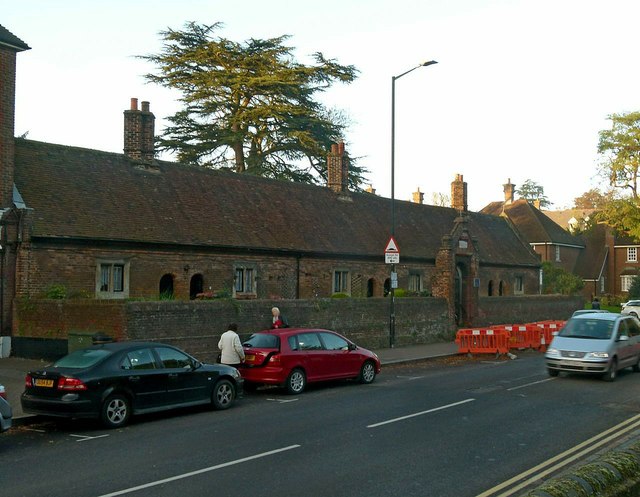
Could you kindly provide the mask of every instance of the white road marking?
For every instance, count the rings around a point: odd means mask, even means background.
[[[424,378],[426,376],[402,376],[398,375],[397,378],[404,379],[411,381]]]
[[[427,410],[388,420],[370,425],[367,426],[367,428],[373,428],[392,423],[423,415],[449,408],[464,404],[470,402],[475,401],[475,399],[471,398],[465,400]]]
[[[533,476],[504,492],[497,497],[507,497],[530,485],[541,478],[551,473],[556,471],[589,453],[594,451],[601,446],[629,431],[636,429],[640,426],[640,414],[639,414],[595,436],[556,456],[480,494],[475,497],[487,497],[495,494],[499,491],[533,474]],[[556,464],[539,473],[538,471],[556,462],[561,461]],[[600,437],[607,437],[597,441]]]
[[[294,399],[282,399],[270,398],[265,399],[268,401],[272,401],[280,403],[288,403],[297,401],[300,400],[296,398]]]
[[[516,390],[530,386],[554,380],[558,378],[548,378],[546,379],[537,381],[514,387],[508,388],[507,391],[512,391]]]
[[[300,445],[292,445],[290,446],[281,448],[228,462],[179,475],[137,486],[103,495],[99,497],[113,497],[126,494],[140,490],[191,477],[208,472],[235,465],[276,454],[282,452],[301,447]]]
[[[71,437],[75,437],[79,438],[78,442],[80,442],[97,439],[100,438],[108,437],[110,435],[106,434],[105,434],[97,436],[90,436],[80,435],[70,434]]]

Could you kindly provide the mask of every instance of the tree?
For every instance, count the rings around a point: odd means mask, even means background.
[[[638,174],[640,162],[640,112],[635,111],[623,114],[613,114],[607,117],[612,123],[611,129],[599,131],[598,153],[603,157],[600,165],[602,174],[607,177],[611,186],[629,193],[633,200],[638,200]]]
[[[599,131],[598,152],[601,156],[600,169],[601,174],[606,177],[610,185],[614,190],[597,215],[597,220],[605,223],[619,231],[640,239],[640,203],[638,197],[638,174],[640,162],[640,112],[630,112],[622,114],[613,114],[607,117],[612,122],[611,129]]]
[[[432,200],[431,205],[445,207],[451,206],[451,201],[450,196],[444,193],[436,192],[432,192]]]
[[[179,91],[184,108],[168,118],[170,124],[158,139],[158,149],[175,152],[179,161],[215,168],[229,169],[236,172],[309,183],[318,183],[326,179],[326,155],[332,144],[341,141],[348,120],[340,111],[328,109],[313,98],[336,82],[351,83],[356,77],[357,71],[353,65],[344,66],[318,52],[312,55],[313,65],[306,65],[296,62],[293,56],[293,48],[285,45],[288,35],[267,39],[252,39],[239,43],[214,35],[223,24],[201,25],[190,21],[181,32],[169,29],[160,33],[164,41],[161,53],[139,57],[155,64],[159,72],[144,75],[148,81]],[[351,187],[358,189],[366,171],[352,159],[349,166]]]
[[[551,203],[544,194],[544,188],[540,185],[530,179],[526,179],[520,188],[515,191],[520,197],[525,199],[530,202],[540,201],[540,207],[546,207],[551,205]]]
[[[607,199],[605,195],[601,193],[599,189],[595,188],[589,190],[578,197],[574,198],[574,208],[579,209],[599,209],[606,203]]]
[[[640,297],[640,276],[635,276],[631,281],[631,283],[628,292],[628,298],[631,299],[639,299]]]
[[[542,263],[543,277],[543,286],[542,290],[544,294],[553,294],[574,295],[579,293],[584,286],[584,282],[580,277],[568,272],[548,261]]]

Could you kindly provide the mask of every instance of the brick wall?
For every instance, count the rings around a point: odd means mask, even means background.
[[[13,183],[14,163],[14,130],[15,104],[16,51],[0,46],[0,208],[11,207]]]
[[[71,300],[45,300],[27,299],[18,301],[15,306],[16,322],[12,340],[13,354],[23,357],[37,357],[55,358],[66,353],[66,342],[70,335],[78,332],[105,333],[117,340],[128,339],[163,341],[181,347],[202,360],[213,361],[217,354],[217,342],[229,323],[237,322],[241,336],[269,327],[272,306],[278,306],[293,326],[322,327],[338,331],[362,346],[375,349],[389,347],[389,299],[371,298],[366,299],[255,300],[251,301],[223,300],[183,302],[169,301],[141,302],[123,301]],[[396,302],[396,346],[446,341],[454,340],[456,329],[448,316],[446,300],[438,298],[398,298]],[[566,319],[572,311],[582,306],[582,297],[542,296],[480,298],[480,316],[474,325],[521,323],[546,319]]]

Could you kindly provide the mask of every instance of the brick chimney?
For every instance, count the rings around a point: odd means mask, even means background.
[[[512,184],[509,178],[507,183],[503,185],[504,193],[505,197],[504,204],[506,205],[510,205],[514,202],[515,188],[515,184]]]
[[[345,155],[345,150],[344,143],[340,142],[339,144],[332,144],[331,151],[328,155],[327,160],[327,186],[335,192],[338,193],[344,193],[348,192],[348,159]]]
[[[461,212],[465,212],[468,210],[467,195],[467,183],[463,181],[463,174],[457,174],[454,180],[451,184],[451,207]]]
[[[376,195],[376,190],[373,186],[372,184],[369,184],[365,190],[368,193]]]
[[[15,101],[16,79],[16,56],[17,52],[31,49],[28,45],[0,25],[0,209],[9,208],[13,205],[13,191],[15,160]]]
[[[154,158],[154,132],[155,118],[154,114],[150,112],[149,102],[145,101],[141,103],[142,109],[138,110],[138,98],[131,98],[131,104],[130,109],[124,111],[124,154],[135,161],[152,162]]]
[[[419,186],[416,191],[412,193],[412,202],[415,203],[423,204],[424,202],[424,193],[420,191]]]

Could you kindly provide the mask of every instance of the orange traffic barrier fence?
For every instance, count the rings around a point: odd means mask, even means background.
[[[555,335],[564,327],[566,321],[543,321],[534,323],[541,331],[541,336],[539,345],[538,350],[545,351]]]
[[[503,329],[481,328],[475,329],[462,329],[458,330],[455,341],[458,346],[458,353],[485,353],[506,354],[509,350],[509,332]]]

